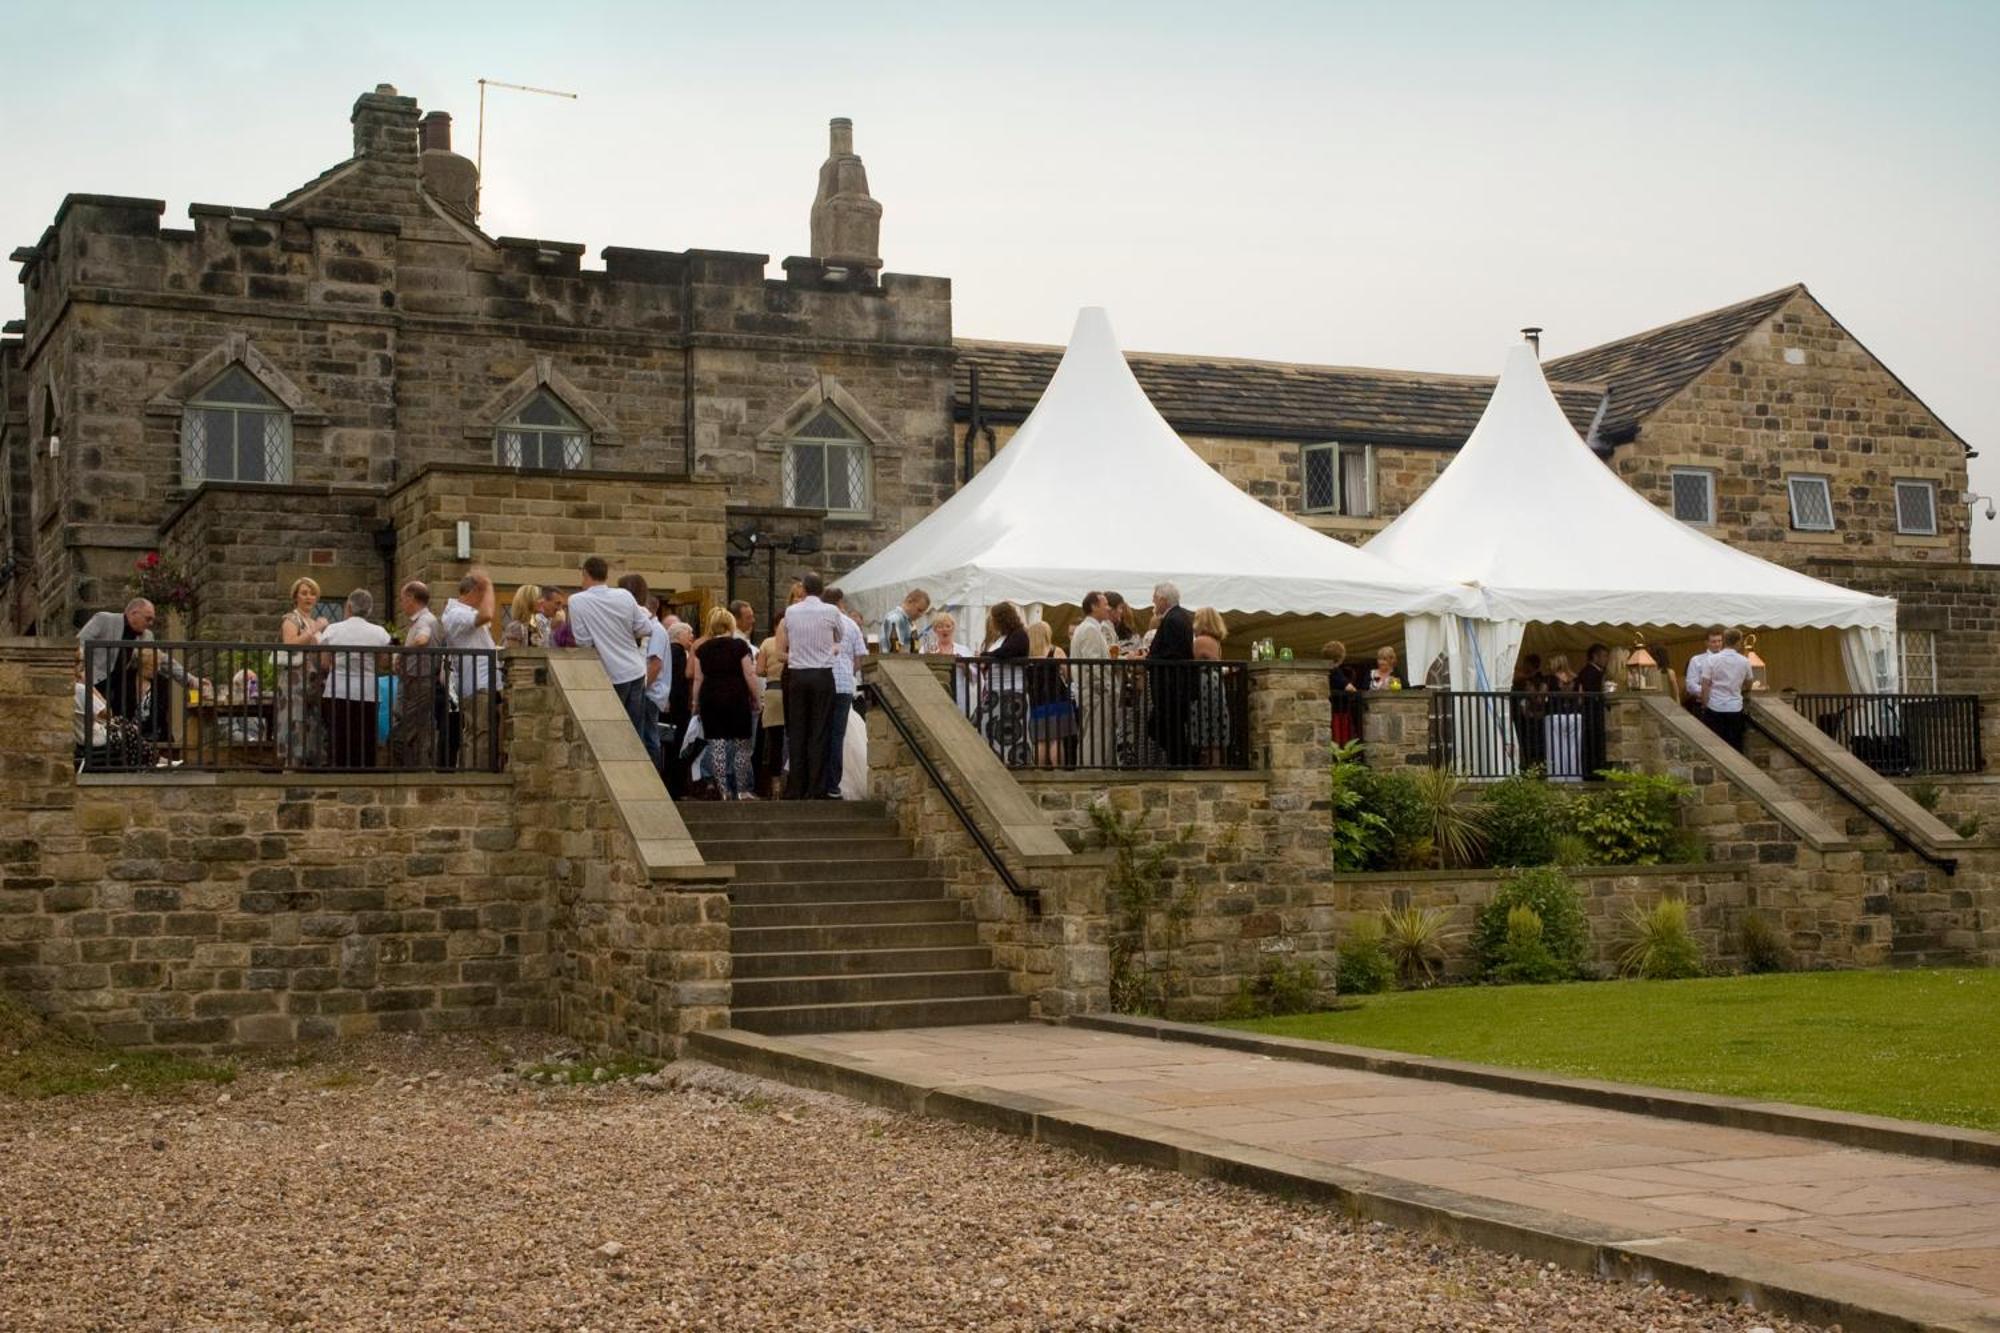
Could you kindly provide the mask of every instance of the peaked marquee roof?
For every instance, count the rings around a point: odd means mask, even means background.
[[[1559,410],[1532,349],[1523,343],[1511,350],[1497,388],[1472,435],[1444,471],[1403,514],[1362,548],[1414,572],[1479,586],[1490,619],[1610,625],[1686,625],[1729,623],[1760,627],[1868,627],[1894,629],[1895,602],[1822,582],[1731,547],[1677,521],[1638,494],[1593,454]]]
[[[983,609],[1001,600],[1072,605],[1089,589],[1114,590],[1143,606],[1157,581],[1173,580],[1188,606],[1211,605],[1224,612],[1389,615],[1469,610],[1473,598],[1448,583],[1404,572],[1357,548],[1321,535],[1249,497],[1211,468],[1173,432],[1132,376],[1103,309],[1085,308],[1078,316],[1071,342],[1034,411],[992,462],[938,509],[840,582],[867,617],[882,614],[919,586],[937,603]]]

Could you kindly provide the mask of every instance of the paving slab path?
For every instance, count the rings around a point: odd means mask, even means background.
[[[1311,1167],[1339,1168],[1393,1196],[1439,1200],[1465,1211],[1539,1224],[1675,1265],[1696,1263],[1712,1276],[1742,1276],[1745,1292],[1772,1285],[1824,1295],[1855,1326],[2000,1329],[2000,1170],[1368,1072],[1329,1067],[1186,1043],[1047,1024],[1015,1024],[801,1036],[787,1039],[798,1051],[934,1090],[984,1089],[1047,1113],[1090,1117],[1186,1145],[1193,1134]]]

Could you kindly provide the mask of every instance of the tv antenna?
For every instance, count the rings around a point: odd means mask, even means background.
[[[477,178],[474,205],[475,217],[478,212],[479,197],[483,192],[483,150],[484,110],[487,87],[503,89],[574,100],[579,96],[575,93],[483,78],[479,78],[477,145],[475,163]]]

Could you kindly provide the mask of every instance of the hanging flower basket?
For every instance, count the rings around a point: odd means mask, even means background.
[[[187,612],[192,610],[195,599],[195,589],[191,577],[178,565],[163,559],[155,550],[139,558],[135,563],[135,575],[130,590],[133,596],[145,598],[162,612],[172,611]]]

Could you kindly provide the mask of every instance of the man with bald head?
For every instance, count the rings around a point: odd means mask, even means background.
[[[92,684],[100,689],[114,715],[130,718],[136,715],[138,703],[136,656],[129,644],[153,641],[152,627],[156,618],[156,607],[146,598],[135,598],[127,604],[123,612],[104,611],[93,614],[77,634]],[[210,688],[207,681],[190,676],[176,655],[160,653],[160,671],[186,687]]]

